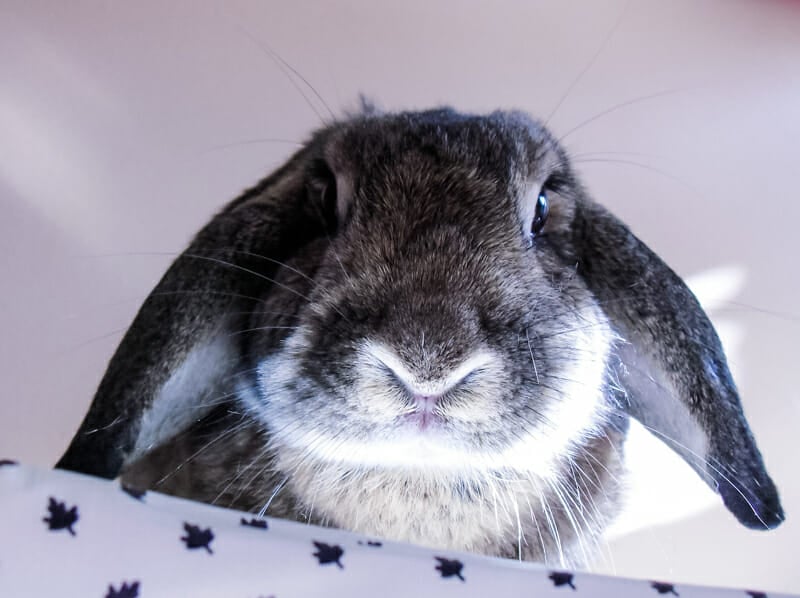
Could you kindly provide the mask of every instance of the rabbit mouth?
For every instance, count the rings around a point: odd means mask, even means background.
[[[441,428],[445,421],[443,417],[431,410],[420,409],[402,417],[403,423],[407,426],[418,430],[424,432]]]

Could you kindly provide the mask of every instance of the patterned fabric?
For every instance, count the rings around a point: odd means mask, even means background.
[[[348,532],[271,519],[260,519],[247,514],[124,487],[116,483],[62,471],[51,471],[0,460],[0,596],[131,598],[220,596],[250,598],[408,596],[417,598],[531,596],[548,598],[578,595],[620,598],[669,596],[694,597],[760,598],[764,593],[706,588],[613,578],[576,572],[552,571],[533,564],[428,549],[362,537]]]

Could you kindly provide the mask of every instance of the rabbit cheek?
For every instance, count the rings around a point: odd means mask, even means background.
[[[572,448],[583,443],[594,434],[605,421],[606,402],[604,397],[608,358],[612,333],[604,316],[596,309],[583,309],[581,321],[590,323],[587,327],[573,331],[562,340],[571,350],[561,360],[559,372],[550,383],[558,391],[544,410],[544,419],[552,424],[543,426],[539,431],[548,452],[555,462],[561,456],[570,454]],[[564,356],[564,349],[559,350]]]

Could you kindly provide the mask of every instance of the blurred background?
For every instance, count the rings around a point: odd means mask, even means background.
[[[638,429],[630,446],[633,474],[631,500],[595,570],[645,578],[800,592],[800,571],[794,553],[800,539],[800,484],[795,455],[800,412],[796,379],[800,317],[798,162],[796,148],[800,134],[800,2],[771,0],[631,0],[627,2],[418,0],[389,3],[347,1],[289,2],[110,1],[34,2],[6,0],[0,6],[0,138],[0,455],[42,465],[53,464],[78,426],[110,356],[140,304],[177,251],[222,204],[280,164],[322,122],[355,107],[360,92],[388,110],[449,104],[468,112],[518,107],[545,119],[570,150],[592,194],[619,215],[696,290],[721,332],[753,431],[782,494],[789,521],[773,533],[752,532],[741,527],[689,469]]]

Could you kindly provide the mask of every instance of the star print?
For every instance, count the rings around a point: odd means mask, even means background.
[[[130,584],[123,582],[118,591],[110,584],[105,598],[137,598],[139,595],[139,582],[137,581]]]
[[[312,554],[317,557],[320,565],[335,563],[339,568],[344,569],[339,559],[344,555],[344,551],[339,545],[330,545],[320,542],[313,542],[318,551]]]
[[[184,523],[184,530],[186,531],[187,535],[180,538],[186,543],[187,549],[205,548],[209,554],[213,554],[213,550],[209,546],[214,537],[214,535],[210,528],[202,529],[198,526],[193,525],[188,523]]]
[[[50,497],[48,506],[49,516],[42,519],[48,524],[48,529],[54,531],[65,529],[74,537],[76,533],[72,526],[77,522],[79,518],[77,510],[77,505],[68,510],[64,502],[58,502],[55,498]]]
[[[244,518],[241,518],[241,525],[265,530],[269,528],[266,520],[257,518],[252,518],[248,520]]]
[[[676,596],[680,595],[675,591],[673,583],[671,584],[660,582],[652,582],[651,587],[655,589],[659,594],[666,594],[670,593]]]
[[[560,587],[566,585],[570,586],[573,590],[577,589],[573,582],[574,576],[572,573],[566,572],[554,572],[549,575],[549,579],[553,581],[555,587]]]
[[[457,577],[462,581],[466,581],[462,575],[463,563],[458,560],[452,560],[440,557],[433,557],[440,563],[434,568],[440,572],[442,578]]]

